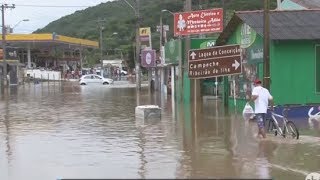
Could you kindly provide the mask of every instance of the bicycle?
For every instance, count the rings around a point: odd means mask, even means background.
[[[271,118],[266,119],[269,120],[268,131],[269,133],[270,131],[270,127],[273,132],[274,130],[274,135],[277,136],[278,134],[284,137],[284,139],[287,135],[291,135],[292,139],[293,138],[299,139],[299,131],[293,121],[288,120],[287,115],[288,108],[285,108],[282,113],[283,115],[276,114],[276,113],[269,109],[270,110]],[[277,118],[282,120],[283,122],[282,127],[280,127]]]

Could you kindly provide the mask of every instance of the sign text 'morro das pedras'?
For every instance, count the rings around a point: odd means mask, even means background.
[[[174,13],[174,35],[177,36],[181,36],[193,34],[201,34],[214,33],[218,33],[223,31],[223,9],[219,8],[214,9],[202,10],[197,11],[185,12]]]
[[[194,79],[198,79],[230,75],[238,74],[242,73],[241,49],[239,45],[228,45],[226,46],[219,46],[212,48],[204,49],[190,50],[188,53],[188,70],[189,78]]]

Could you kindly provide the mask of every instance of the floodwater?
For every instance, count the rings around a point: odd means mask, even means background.
[[[136,94],[134,86],[116,83],[109,86],[80,86],[75,83],[67,82],[60,84],[33,84],[11,88],[2,95],[0,101],[0,180],[54,180],[58,178],[102,178],[262,178],[285,179],[304,179],[309,172],[320,172],[320,137],[302,135],[299,140],[285,139],[268,135],[267,141],[255,138],[256,128],[255,124],[246,124],[241,115],[231,110],[224,110],[219,100],[210,100],[199,103],[196,107],[188,105],[171,106],[171,96],[163,97],[157,94],[151,94],[144,88],[140,94]],[[136,105],[157,104],[162,107],[162,118],[143,121],[135,119],[135,109]]]

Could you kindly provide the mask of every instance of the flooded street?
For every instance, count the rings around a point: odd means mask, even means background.
[[[0,180],[19,180],[23,179],[38,180],[54,180],[58,178],[183,178],[263,178],[286,179],[304,179],[308,173],[320,171],[320,138],[303,134],[299,140],[285,139],[268,135],[268,140],[259,140],[255,138],[255,125],[245,123],[241,114],[224,110],[219,100],[209,100],[204,102],[201,108],[196,111],[190,106],[171,107],[171,96],[162,98],[157,94],[151,94],[145,89],[137,96],[135,89],[123,84],[117,84],[105,86],[80,86],[76,83],[68,82],[60,84],[33,84],[11,88],[0,97]],[[135,118],[135,109],[137,103],[141,105],[148,104],[157,104],[163,107],[161,120],[153,119],[140,124]],[[183,109],[182,113],[176,110]]]

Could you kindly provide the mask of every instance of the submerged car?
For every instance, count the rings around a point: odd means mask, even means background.
[[[101,84],[105,85],[114,83],[113,82],[113,79],[107,78],[105,78],[99,75],[93,74],[89,74],[87,75],[83,75],[80,79],[79,83],[80,85],[97,84]]]
[[[128,75],[128,72],[124,70],[120,70],[122,71],[120,72],[122,76]]]

